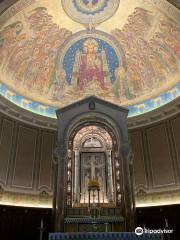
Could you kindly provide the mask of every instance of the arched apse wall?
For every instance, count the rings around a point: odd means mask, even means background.
[[[0,204],[21,205],[45,207],[52,207],[53,181],[53,150],[55,146],[57,133],[55,129],[53,130],[28,124],[11,117],[4,113],[0,113],[0,200]],[[180,128],[180,113],[176,114],[168,118],[155,123],[129,129],[129,137],[134,157],[135,186],[136,196],[136,205],[141,206],[158,205],[163,204],[180,203],[179,195],[180,191]]]

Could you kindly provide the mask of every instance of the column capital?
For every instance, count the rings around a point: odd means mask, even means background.
[[[67,154],[67,150],[64,148],[62,147],[64,146],[56,146],[53,153],[53,158],[54,164],[58,164],[60,158],[61,159],[63,157]]]

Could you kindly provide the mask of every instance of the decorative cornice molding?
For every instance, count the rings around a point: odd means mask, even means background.
[[[133,129],[150,125],[167,119],[180,113],[180,97],[177,98],[171,102],[159,108],[141,115],[134,117],[132,117],[128,118],[128,129]]]
[[[33,113],[26,110],[17,106],[6,99],[2,96],[0,96],[0,112],[16,120],[33,126],[51,130],[57,130],[57,120],[52,118],[50,118]],[[174,100],[168,104],[165,105],[157,109],[135,117],[129,117],[128,120],[128,129],[133,129],[150,125],[160,121],[162,121],[171,117],[179,113],[180,113],[180,97],[179,97]]]
[[[20,192],[4,191],[1,195],[0,201],[0,205],[19,206],[28,207],[47,208],[52,208],[52,196],[45,192],[36,192],[32,194],[24,192],[25,193]]]
[[[168,190],[166,189],[165,191],[157,192],[153,192],[139,191],[136,195],[135,197],[136,207],[145,207],[156,206],[171,205],[176,204],[180,204],[180,189],[172,190]]]
[[[56,119],[54,119],[42,116],[28,111],[22,108],[21,108],[14,104],[9,101],[2,96],[0,96],[0,112],[18,121],[22,122],[26,124],[29,124],[33,126],[38,127],[45,129],[52,130],[57,130],[57,126]]]
[[[28,193],[9,191],[5,191],[1,192],[0,205],[19,206],[26,207],[47,208],[52,208],[52,194],[43,193],[43,192]],[[140,193],[136,195],[135,203],[136,201],[136,207],[141,207],[160,206],[167,205],[180,204],[180,189],[176,189],[178,190],[171,190],[173,191],[168,190],[157,193],[158,192],[152,192],[152,193],[144,191],[138,192]]]

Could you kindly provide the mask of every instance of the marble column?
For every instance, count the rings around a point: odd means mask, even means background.
[[[74,152],[75,152],[75,184],[74,191],[75,199],[74,199],[76,203],[79,203],[80,201],[80,189],[79,185],[80,187],[79,176],[79,171],[80,163],[79,154],[79,150],[76,149]]]
[[[56,168],[57,168],[56,172],[57,176],[57,180],[54,184],[54,186],[56,189],[54,198],[55,198],[54,204],[55,210],[55,231],[58,232],[63,232],[64,230],[64,211],[65,197],[65,193],[66,185],[64,179],[64,171],[66,155],[66,151],[63,149],[66,149],[63,144],[59,145],[59,146],[57,149],[57,153],[58,155]]]
[[[108,172],[107,170],[108,174],[108,198],[111,203],[113,200],[113,185],[112,170],[112,163],[111,154],[111,150],[107,150],[107,166]]]

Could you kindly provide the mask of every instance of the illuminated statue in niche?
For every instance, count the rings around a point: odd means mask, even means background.
[[[98,42],[94,39],[90,38],[85,41],[83,45],[83,53],[79,50],[77,51],[73,68],[73,74],[74,78],[73,80],[73,84],[78,87],[79,90],[83,90],[91,83],[97,84],[101,89],[106,90],[107,88],[106,83],[111,81],[110,80],[108,72],[109,72],[106,56],[106,54],[104,50],[98,51]]]
[[[95,153],[84,153],[82,154],[81,163],[81,173],[80,177],[81,185],[81,193],[83,193],[81,197],[81,203],[87,203],[88,201],[88,187],[89,181],[94,181],[94,180],[98,182],[100,187],[100,202],[107,201],[106,188],[106,182],[108,177],[106,173],[105,158],[104,153],[97,153],[93,152]]]

